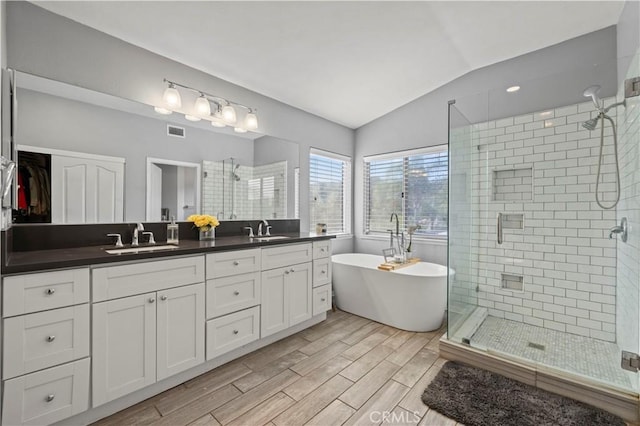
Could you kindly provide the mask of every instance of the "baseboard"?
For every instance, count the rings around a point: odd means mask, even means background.
[[[463,344],[449,341],[444,334],[439,343],[440,357],[487,370],[542,389],[583,402],[610,412],[619,416],[629,423],[635,425],[640,424],[640,399],[637,393],[626,392],[590,382],[586,379],[579,376],[549,368],[527,363],[523,361],[511,359],[485,352]]]

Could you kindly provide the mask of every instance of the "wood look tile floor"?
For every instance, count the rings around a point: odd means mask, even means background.
[[[423,391],[446,361],[438,356],[438,342],[445,329],[427,333],[414,333],[400,330],[337,310],[329,315],[323,322],[224,365],[96,423],[101,426],[132,425],[210,426],[215,425],[259,425],[280,426],[313,425],[325,426],[382,424],[387,425],[432,425],[455,426],[460,424],[429,409],[420,401]]]

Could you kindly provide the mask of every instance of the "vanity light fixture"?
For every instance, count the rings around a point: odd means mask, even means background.
[[[186,120],[197,121],[204,119],[209,120],[214,127],[219,127],[232,126],[237,133],[244,133],[248,131],[254,131],[258,129],[258,125],[257,110],[239,103],[172,81],[165,79],[163,80],[168,86],[165,90],[163,96],[164,105],[161,107],[154,107],[155,111],[161,114],[170,114],[176,110],[181,109],[182,105],[182,101],[179,88],[196,93],[197,96],[190,114],[186,111],[179,111],[185,113]],[[238,109],[247,111],[243,116],[238,117]],[[239,120],[241,124],[237,124]]]
[[[182,105],[180,93],[176,88],[174,84],[170,82],[168,87],[165,90],[163,96],[163,100],[166,106],[171,109],[176,109],[181,108]]]

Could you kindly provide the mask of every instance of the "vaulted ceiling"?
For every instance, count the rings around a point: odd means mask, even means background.
[[[378,2],[356,1],[352,2],[212,1],[151,1],[129,2],[94,1],[35,1],[41,7],[136,45],[301,109],[352,128],[357,128],[421,96],[470,71],[567,40],[617,23],[624,3],[615,1],[502,1]]]

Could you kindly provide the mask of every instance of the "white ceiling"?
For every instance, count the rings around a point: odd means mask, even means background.
[[[37,5],[121,39],[244,87],[351,128],[357,128],[427,93],[472,70],[573,38],[617,23],[624,2],[601,1],[468,2],[464,1],[418,2],[356,2],[206,1],[192,2],[176,1],[109,2],[91,1],[35,1]]]

